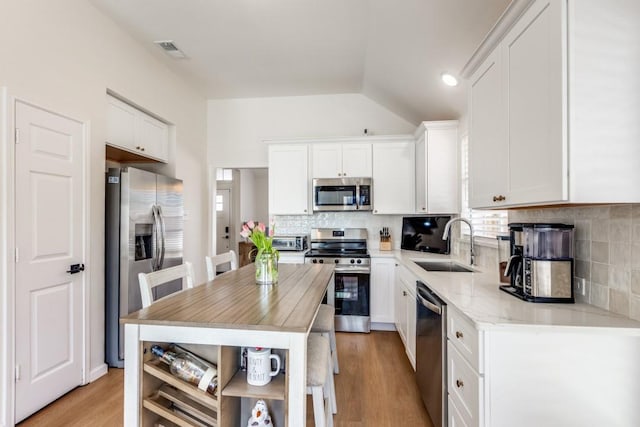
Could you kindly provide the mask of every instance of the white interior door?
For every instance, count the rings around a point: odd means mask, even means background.
[[[230,242],[231,220],[230,222],[231,209],[230,205],[231,201],[231,191],[228,189],[218,189],[216,197],[216,218],[217,230],[216,234],[217,238],[217,244],[216,248],[217,254],[228,252],[230,249]]]
[[[15,418],[18,422],[82,383],[83,377],[83,273],[70,274],[71,265],[83,263],[84,253],[83,124],[17,101],[15,115],[17,134],[15,157],[16,189],[16,266],[15,353],[16,369]]]

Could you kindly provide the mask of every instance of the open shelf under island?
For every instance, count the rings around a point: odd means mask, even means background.
[[[152,426],[161,419],[168,424],[184,426],[200,425],[192,419],[206,420],[206,424],[227,427],[240,425],[240,399],[244,397],[284,401],[286,410],[284,415],[285,425],[291,426],[302,425],[306,416],[306,345],[307,337],[325,293],[333,277],[333,266],[296,264],[280,265],[279,284],[270,286],[256,286],[254,266],[250,265],[217,277],[214,281],[175,294],[158,301],[151,306],[121,319],[125,326],[125,385],[124,420],[125,426]],[[209,346],[218,368],[218,387],[214,396],[201,391],[196,387],[174,377],[166,366],[153,359],[149,351],[150,344],[164,344],[173,343]],[[267,387],[249,386],[246,382],[246,373],[239,371],[240,347],[262,347],[286,350],[286,375],[277,375]]]

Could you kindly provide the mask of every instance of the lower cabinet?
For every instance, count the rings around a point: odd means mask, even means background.
[[[484,378],[481,374],[484,370],[482,351],[484,347],[484,334],[475,328],[472,323],[453,307],[449,305],[447,309],[447,383],[449,420],[450,425],[479,426],[484,425]],[[457,424],[451,424],[452,416]]]
[[[399,265],[396,272],[394,298],[395,318],[396,328],[405,346],[405,350],[413,368],[415,370],[416,327],[416,284],[417,278],[412,275],[404,266]]]
[[[158,343],[144,342],[145,351],[143,368],[141,425],[174,425],[186,427],[190,426],[213,425],[221,427],[235,427],[242,424],[241,398],[264,399],[269,408],[282,405],[286,399],[285,374],[278,374],[268,385],[259,387],[249,385],[246,380],[246,372],[240,370],[240,347],[218,346],[189,346],[189,350],[216,365],[218,386],[214,395],[201,391],[198,387],[180,379],[172,374],[168,365],[151,355],[150,347],[155,344],[165,347],[167,343]]]
[[[394,324],[394,306],[393,302],[394,294],[394,279],[396,262],[394,258],[388,257],[371,257],[371,264],[370,287],[370,311],[371,321],[377,323],[385,323]]]

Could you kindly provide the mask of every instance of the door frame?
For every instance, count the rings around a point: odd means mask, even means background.
[[[92,272],[90,256],[89,222],[91,205],[90,200],[90,189],[91,165],[90,161],[91,143],[90,122],[76,119],[66,114],[59,113],[53,108],[47,108],[21,97],[11,95],[7,87],[0,87],[0,171],[5,171],[0,176],[0,348],[7,349],[0,354],[0,396],[5,396],[0,401],[0,427],[14,426],[15,422],[15,290],[16,283],[15,268],[15,249],[16,245],[15,226],[15,209],[16,205],[15,182],[15,151],[14,144],[16,103],[21,102],[80,123],[83,127],[83,170],[82,174],[84,203],[81,218],[81,228],[83,235],[81,252],[86,266],[81,285],[83,306],[81,319],[82,325],[82,384],[86,384],[90,378],[90,310],[91,292],[90,287]]]

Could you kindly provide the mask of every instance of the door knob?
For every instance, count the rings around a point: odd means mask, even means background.
[[[84,264],[74,264],[69,266],[70,270],[65,271],[70,274],[75,274],[85,270],[85,268]]]

